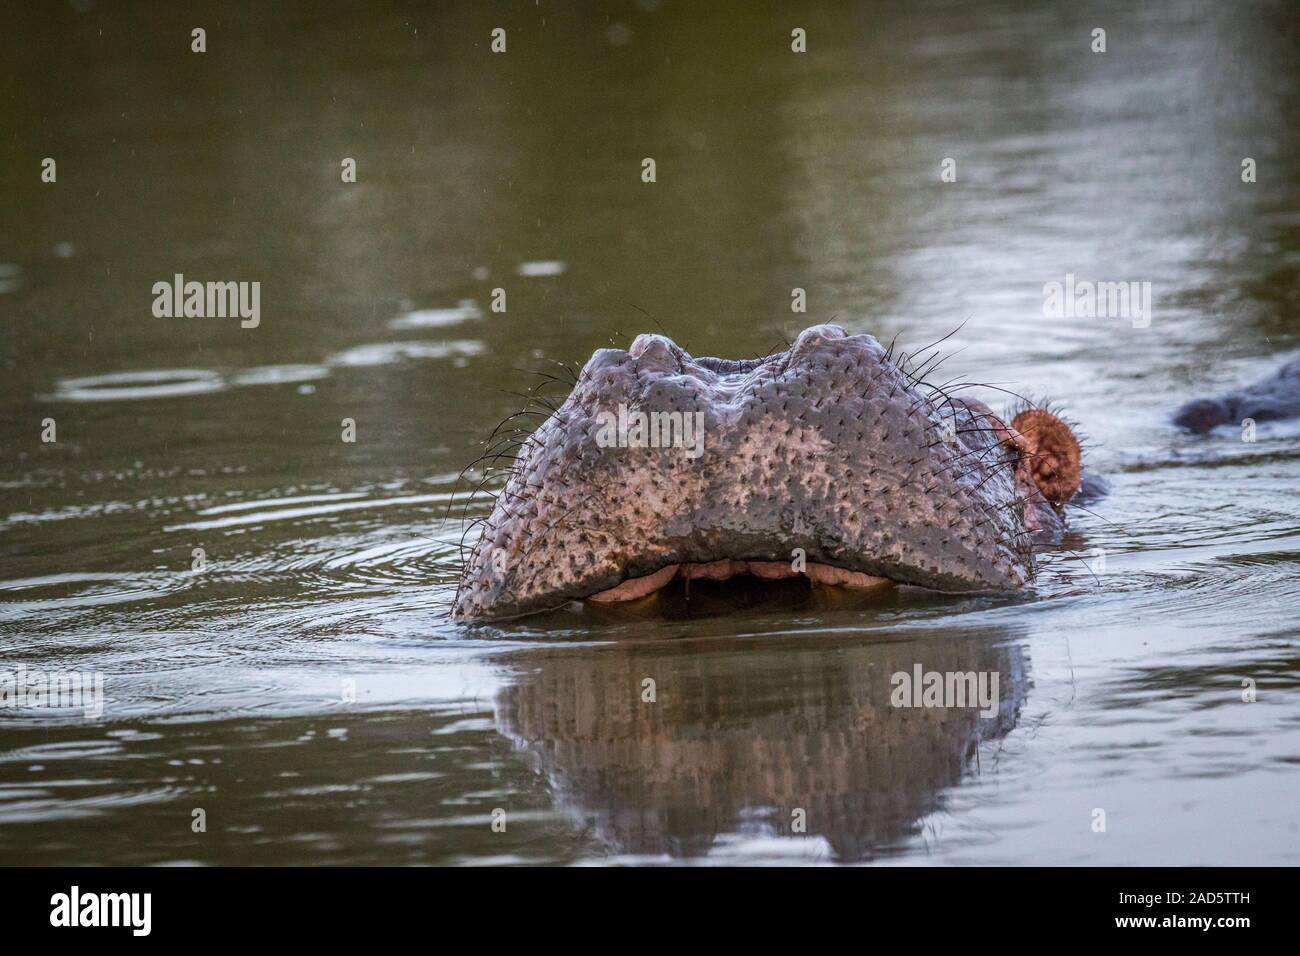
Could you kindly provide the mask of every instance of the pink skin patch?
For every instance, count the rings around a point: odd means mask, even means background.
[[[630,601],[652,594],[667,585],[676,575],[679,566],[674,564],[648,575],[627,580],[613,588],[592,595],[587,599],[601,603],[610,603]]]
[[[713,562],[670,565],[651,574],[627,580],[614,587],[590,596],[586,599],[600,603],[617,603],[639,599],[659,591],[677,577],[687,580],[705,580],[722,581],[741,574],[750,574],[765,580],[776,580],[804,575],[815,584],[852,589],[863,589],[880,587],[893,583],[888,579],[824,564],[809,563],[803,572],[795,571],[787,562],[753,561],[722,559]]]
[[[808,564],[805,574],[817,584],[854,589],[862,589],[882,586],[890,583],[888,579],[832,566],[820,564]]]

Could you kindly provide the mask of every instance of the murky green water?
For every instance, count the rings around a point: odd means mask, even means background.
[[[102,673],[106,699],[100,720],[46,708],[0,711],[0,861],[147,863],[721,861],[1013,863],[1295,863],[1300,860],[1300,495],[1300,426],[1188,438],[1166,424],[1178,402],[1263,375],[1300,345],[1300,166],[1297,162],[1300,20],[1294,5],[1147,4],[1034,9],[1015,3],[736,7],[611,3],[605,19],[547,3],[510,8],[392,3],[332,12],[294,3],[252,12],[88,3],[11,14],[0,42],[20,81],[4,85],[0,251],[0,671]],[[640,614],[574,609],[505,626],[465,630],[446,619],[465,518],[447,508],[458,473],[541,370],[659,326],[696,353],[752,356],[829,317],[851,329],[921,346],[960,324],[945,372],[1057,399],[1082,426],[1114,493],[1086,514],[1024,600],[954,598],[899,590],[883,598],[830,603],[797,589],[695,594]],[[1153,283],[1153,320],[1043,319],[1043,284],[1066,276]],[[891,674],[915,666],[1001,674],[999,713],[890,707]],[[152,285],[174,277],[261,282],[261,320],[154,318]],[[492,27],[508,28],[507,53],[488,52]],[[791,314],[791,288],[807,289],[808,315]],[[790,53],[792,27],[807,29],[809,53]],[[192,27],[207,29],[207,53],[189,52]],[[939,183],[942,158],[957,159],[957,183]],[[1096,26],[1108,30],[1105,55],[1087,49]],[[57,183],[39,181],[45,156],[57,159]],[[357,160],[357,183],[339,181],[344,157]],[[488,311],[496,287],[507,289],[508,312]],[[657,159],[657,183],[640,182],[645,156]],[[1257,182],[1241,182],[1242,158],[1257,160]]]

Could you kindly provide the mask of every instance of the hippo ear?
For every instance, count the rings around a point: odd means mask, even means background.
[[[1078,441],[1069,426],[1054,414],[1043,409],[1030,409],[1020,413],[1013,419],[1012,428],[1024,438],[1019,474],[1034,484],[1045,498],[1054,505],[1061,506],[1074,496],[1081,484],[1081,451]]]

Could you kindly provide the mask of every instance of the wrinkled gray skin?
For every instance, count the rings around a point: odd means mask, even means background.
[[[595,352],[563,406],[529,437],[462,575],[452,614],[459,619],[503,618],[548,609],[679,563],[735,559],[789,563],[795,547],[815,562],[948,592],[1009,592],[1022,588],[1035,574],[1031,537],[1058,537],[1064,525],[1059,515],[1017,472],[1018,453],[990,423],[988,406],[921,390],[892,362],[876,339],[824,324],[804,331],[789,351],[747,362],[692,357],[664,336],[640,335],[628,350],[605,349]],[[693,460],[682,447],[642,448],[601,447],[599,412],[617,413],[619,404],[645,411],[704,412],[704,452]]]
[[[1271,376],[1251,385],[1214,398],[1198,399],[1184,405],[1175,414],[1173,423],[1198,433],[1205,433],[1219,425],[1229,423],[1239,425],[1248,418],[1257,422],[1300,417],[1300,358],[1295,358]]]

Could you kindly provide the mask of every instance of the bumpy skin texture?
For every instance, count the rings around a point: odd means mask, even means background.
[[[1198,433],[1205,433],[1219,425],[1229,423],[1239,425],[1248,418],[1258,422],[1288,418],[1300,417],[1300,357],[1284,365],[1279,371],[1259,382],[1214,398],[1198,399],[1184,405],[1175,414],[1173,423]]]
[[[459,619],[503,618],[555,607],[674,564],[727,558],[790,562],[793,548],[803,548],[808,560],[948,592],[1009,592],[1025,586],[1035,572],[1030,539],[1037,529],[1056,534],[1061,520],[1025,480],[1019,450],[986,406],[921,390],[895,365],[875,338],[826,325],[806,329],[788,352],[750,361],[693,358],[662,335],[640,335],[628,350],[605,349],[594,353],[567,400],[527,441],[464,571],[452,613]],[[704,412],[704,454],[691,459],[683,448],[600,447],[598,413],[616,414],[620,404],[647,412]]]

